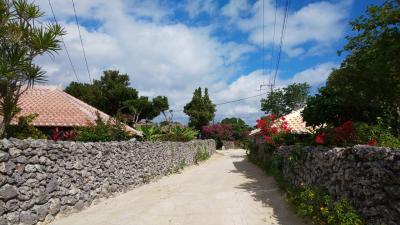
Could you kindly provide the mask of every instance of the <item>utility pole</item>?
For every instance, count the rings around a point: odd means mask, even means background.
[[[260,84],[260,89],[258,90],[262,91],[265,90],[269,90],[270,91],[266,93],[266,94],[268,98],[268,94],[273,92],[274,84],[268,83],[270,84]],[[264,87],[268,87],[265,89],[264,88]]]

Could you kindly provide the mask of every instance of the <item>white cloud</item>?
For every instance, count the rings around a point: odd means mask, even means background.
[[[254,124],[256,119],[263,113],[260,110],[260,100],[266,97],[268,91],[264,90],[259,92],[260,84],[266,84],[274,74],[270,73],[263,75],[261,70],[258,70],[242,76],[232,83],[220,86],[216,89],[210,89],[215,103],[245,98],[250,96],[254,96],[265,93],[265,95],[248,99],[235,103],[223,105],[217,107],[217,114],[221,115],[216,118],[221,119],[231,116],[239,116],[245,119],[250,124]],[[276,88],[281,88],[293,83],[299,83],[306,82],[312,86],[319,86],[325,82],[332,69],[337,67],[336,63],[326,62],[300,72],[295,74],[292,78],[286,79],[277,79],[276,84]]]
[[[217,103],[259,94],[257,90],[266,79],[259,70],[240,76],[235,80],[232,76],[237,75],[240,59],[248,53],[255,51],[255,45],[247,43],[223,42],[212,36],[213,29],[209,27],[191,27],[182,23],[167,21],[171,10],[167,10],[156,1],[100,0],[92,1],[88,0],[76,1],[78,15],[81,22],[95,22],[96,26],[89,28],[82,25],[81,29],[91,73],[93,78],[99,78],[104,69],[118,69],[123,73],[127,73],[130,77],[132,86],[138,89],[142,95],[154,96],[163,94],[169,98],[172,109],[181,109],[191,99],[193,91],[196,87],[209,87],[212,100]],[[73,18],[71,0],[52,1],[58,21],[66,28],[67,34],[64,38],[79,76],[80,81],[88,81],[78,33]],[[46,56],[39,58],[38,62],[47,72],[49,83],[66,85],[75,79],[74,75],[64,52],[60,52],[53,60]],[[248,121],[254,121],[260,114],[260,97],[233,104],[228,104],[218,107],[217,118],[236,115],[244,118]],[[222,9],[224,15],[235,17],[240,23],[241,29],[246,30],[251,34],[257,35],[259,27],[256,22],[257,5],[250,10],[255,16],[245,19],[238,16],[249,6],[243,1],[232,1]],[[283,86],[293,82],[307,81],[312,84],[323,82],[334,63],[321,64],[297,74],[291,80],[277,80],[277,86]],[[38,1],[47,14],[51,15],[47,0]],[[297,44],[292,44],[292,51],[305,51]],[[174,117],[184,121],[183,113],[177,113]],[[212,8],[205,7],[203,12],[212,12],[205,9]],[[305,11],[312,11],[315,5]],[[255,38],[253,44],[260,44]],[[330,21],[322,24],[330,25]],[[306,17],[299,14],[299,18]],[[301,41],[311,39],[307,37]],[[227,80],[234,80],[230,84]]]
[[[325,82],[333,68],[337,68],[338,66],[339,65],[329,62],[327,63],[323,63],[303,71],[296,74],[290,79],[291,83],[299,83],[306,82],[311,85],[314,86],[318,85]]]
[[[249,8],[249,4],[248,4],[247,0],[232,0],[228,2],[221,10],[222,15],[233,18],[233,19],[237,18],[240,14]]]
[[[291,58],[307,52],[309,47],[303,45],[313,43],[313,46],[321,46],[328,47],[334,42],[338,40],[343,36],[347,23],[345,20],[348,15],[352,0],[344,0],[336,2],[321,1],[308,4],[296,11],[289,11],[287,26],[284,38],[284,44],[283,49]],[[262,14],[263,10],[262,1],[257,1],[252,7],[250,11],[250,16],[244,15],[241,9],[245,6],[244,0],[231,0],[225,7],[226,11],[225,15],[230,17],[234,24],[241,30],[249,34],[249,41],[260,46],[263,40],[263,33]],[[280,5],[276,13],[276,23],[274,23],[275,11],[274,0],[266,0],[264,8],[265,18],[265,35],[264,37],[266,46],[278,45],[280,40],[280,35],[284,12],[283,6]],[[275,25],[275,41],[273,37],[274,27]]]
[[[198,16],[202,13],[206,13],[211,15],[215,13],[217,9],[217,6],[214,0],[187,0],[185,3],[184,8],[187,12],[190,18],[192,19]]]
[[[97,21],[96,28],[81,27],[82,34],[92,78],[99,78],[104,69],[118,69],[123,73],[127,73],[130,77],[132,86],[136,88],[144,95],[166,95],[171,103],[171,108],[180,107],[190,100],[193,90],[199,86],[206,87],[230,79],[232,69],[241,57],[255,48],[250,45],[231,42],[225,43],[213,38],[210,27],[201,27],[193,28],[181,23],[168,23],[162,20],[167,14],[162,7],[158,8],[147,1],[143,2],[135,1],[98,1],[76,1],[78,15],[81,21]],[[72,13],[72,6],[69,0],[53,1],[53,6],[59,21],[66,28],[67,34],[64,38],[79,76],[80,81],[88,81],[88,76],[86,70],[78,33]],[[47,56],[41,57],[38,61],[47,72],[50,83],[66,85],[75,79],[74,75],[64,52],[60,52],[52,61]],[[41,0],[41,5],[49,16],[50,11],[47,1]],[[151,4],[147,7],[148,13],[143,12],[140,16],[136,12],[146,4]],[[147,15],[155,15],[150,20],[141,18]]]

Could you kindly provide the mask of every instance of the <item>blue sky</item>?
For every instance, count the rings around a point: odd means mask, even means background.
[[[169,98],[171,108],[179,110],[190,100],[194,89],[199,86],[208,88],[213,101],[217,103],[259,94],[259,86],[272,78],[277,57],[272,55],[272,48],[278,49],[284,8],[284,0],[278,0],[275,41],[273,41],[275,6],[275,0],[264,0],[265,55],[262,54],[262,10],[263,1],[247,0],[193,0],[189,1],[155,0],[75,0],[76,7],[92,77],[99,78],[104,69],[117,69],[130,76],[132,86],[139,90],[141,94],[151,96],[164,95]],[[276,87],[283,87],[294,82],[307,82],[312,85],[314,91],[324,83],[331,70],[339,65],[343,57],[339,57],[336,53],[346,42],[344,37],[351,33],[349,21],[363,14],[367,5],[374,4],[382,4],[379,0],[355,0],[295,1],[291,0]],[[65,27],[67,34],[64,38],[80,81],[87,82],[88,78],[84,63],[78,34],[73,15],[71,0],[52,0],[57,19]],[[65,53],[63,50],[53,58],[45,56],[37,61],[46,70],[50,84],[65,86],[76,79]],[[225,117],[238,116],[252,124],[260,115],[260,97],[217,107],[216,121]],[[46,13],[46,20],[51,20],[51,12],[47,0],[38,0],[37,2]],[[174,119],[184,122],[188,119],[182,112],[175,112]],[[265,58],[266,70],[262,72],[263,58]]]

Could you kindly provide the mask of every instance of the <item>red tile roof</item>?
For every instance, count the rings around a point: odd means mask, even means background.
[[[63,91],[60,87],[54,86],[35,85],[34,88],[29,89],[21,95],[18,105],[21,109],[21,112],[15,117],[26,116],[35,113],[39,115],[33,120],[32,124],[35,126],[66,127],[83,126],[94,124],[97,117],[96,112],[99,112],[101,117],[105,121],[109,121],[110,116]],[[127,130],[137,134],[140,133],[131,127],[126,126]],[[18,120],[14,119],[12,123],[16,124]]]

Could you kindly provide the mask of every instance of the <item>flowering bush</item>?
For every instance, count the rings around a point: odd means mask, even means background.
[[[337,127],[333,127],[335,128],[330,127],[321,129],[317,134],[314,139],[316,144],[323,145],[327,145],[344,146],[355,142],[357,135],[352,121],[348,121]]]
[[[320,130],[316,135],[314,139],[316,144],[321,145],[325,145],[344,146],[353,143],[355,143],[357,137],[353,122],[352,121],[348,121],[337,127],[329,127],[320,129]]]
[[[315,138],[315,143],[318,144],[325,144],[326,142],[326,134],[324,133],[319,133],[321,134],[317,134]]]
[[[202,129],[202,138],[205,139],[213,139],[216,141],[217,147],[218,149],[222,147],[223,143],[221,142],[224,140],[228,141],[232,141],[235,139],[234,136],[234,131],[231,125],[227,124],[212,124],[214,125],[203,126]]]
[[[367,144],[371,146],[380,146],[398,148],[400,147],[400,139],[391,134],[390,131],[389,127],[385,126],[380,119],[381,118],[377,118],[377,125],[369,125],[365,123],[357,123],[355,124],[355,128],[357,135],[357,139],[358,143],[365,144]]]
[[[286,121],[285,117],[281,117],[277,118],[275,114],[270,114],[263,117],[261,119],[257,120],[257,123],[256,128],[260,129],[259,135],[261,135],[268,144],[274,145],[279,143],[280,142],[280,138],[279,137],[283,134],[290,133],[291,129],[288,125],[287,121]]]
[[[399,147],[400,147],[400,140],[392,135],[391,135],[389,131],[381,125],[377,125],[373,126],[362,123],[353,123],[352,121],[348,121],[337,127],[330,127],[321,129],[317,133],[314,138],[315,143],[319,145],[336,146],[345,146],[357,144],[366,144],[372,146]]]
[[[72,141],[74,138],[75,134],[73,130],[66,129],[62,129],[57,127],[50,131],[49,138],[50,139],[54,141]]]
[[[234,134],[233,130],[231,126],[227,124],[212,124],[214,125],[203,126],[202,128],[202,132],[203,138],[210,139],[229,140],[234,140]]]
[[[354,129],[353,122],[351,121],[347,121],[338,127],[334,128],[334,133],[333,137],[334,137],[333,143],[336,144],[341,144],[346,145],[349,143],[353,143],[356,138],[356,133]]]

